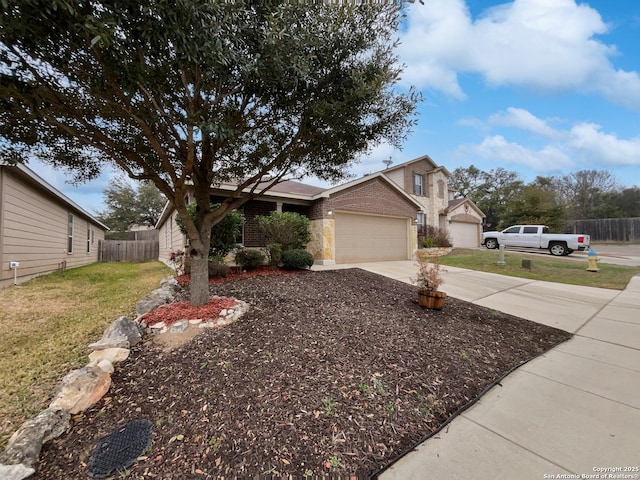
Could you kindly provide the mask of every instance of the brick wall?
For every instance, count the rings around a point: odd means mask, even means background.
[[[413,180],[413,173],[418,174],[423,176],[423,190],[424,188],[423,196],[429,196],[432,192],[433,185],[429,185],[429,174],[434,168],[425,160],[411,164],[404,167],[405,177],[404,179],[405,183],[405,190],[408,193],[413,194],[413,189],[414,185]]]
[[[334,194],[326,201],[324,206],[325,210],[337,210],[395,216],[403,216],[415,218],[417,213],[417,207],[402,195],[395,191],[386,182],[379,178],[375,178],[346,189],[338,192]]]
[[[276,210],[276,203],[272,202],[254,200],[246,203],[243,207],[243,212],[245,217],[244,232],[244,245],[248,247],[256,247],[265,246],[265,241],[263,235],[259,232],[255,218],[257,216],[269,215],[271,212]]]
[[[324,218],[327,216],[327,211],[331,209],[327,206],[329,205],[329,200],[325,198],[321,198],[313,203],[311,207],[309,212],[309,216],[310,220],[316,220]]]

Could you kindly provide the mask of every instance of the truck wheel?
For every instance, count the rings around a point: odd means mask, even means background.
[[[550,245],[549,250],[552,255],[557,256],[564,256],[569,254],[568,249],[565,243],[554,243]]]
[[[485,245],[487,249],[494,249],[498,248],[499,245],[497,240],[493,238],[489,238],[485,240]]]

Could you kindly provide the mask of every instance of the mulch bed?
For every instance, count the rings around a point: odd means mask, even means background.
[[[358,269],[247,278],[211,285],[212,294],[237,298],[248,302],[252,309],[239,321],[224,328],[208,330],[180,348],[164,353],[151,342],[144,342],[114,374],[111,390],[97,405],[75,419],[71,432],[44,446],[36,478],[87,478],[87,462],[98,439],[123,422],[144,418],[153,421],[152,447],[126,474],[127,479],[280,478],[367,477],[411,448],[510,369],[571,337],[568,333],[448,297],[442,311],[426,311],[417,306],[416,287]]]
[[[238,304],[236,300],[225,298],[212,298],[206,305],[200,306],[192,306],[188,300],[176,302],[159,307],[143,315],[140,319],[140,323],[149,326],[162,322],[168,327],[180,320],[185,320],[198,319],[206,321],[216,319],[222,310],[228,309]]]
[[[288,270],[280,268],[275,268],[268,266],[261,267],[249,270],[245,270],[233,268],[223,277],[209,277],[209,284],[211,285],[218,284],[240,279],[252,278],[257,276],[294,275],[304,272],[300,270]],[[177,277],[176,279],[181,286],[186,287],[190,284],[190,274],[184,274]]]

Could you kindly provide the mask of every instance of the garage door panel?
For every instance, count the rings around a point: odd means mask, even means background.
[[[402,260],[407,259],[408,240],[407,235],[407,218],[402,218],[336,213],[335,219],[336,263],[349,263],[369,261]]]
[[[450,224],[449,231],[449,235],[453,246],[457,248],[475,248],[479,246],[478,224],[459,222],[454,222]]]

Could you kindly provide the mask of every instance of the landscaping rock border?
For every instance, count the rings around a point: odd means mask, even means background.
[[[5,450],[0,456],[0,480],[22,480],[35,473],[42,445],[68,431],[71,416],[86,410],[99,401],[107,392],[111,385],[111,375],[114,371],[114,365],[127,359],[130,353],[130,348],[140,342],[144,333],[160,333],[155,329],[146,328],[139,322],[142,315],[162,305],[173,302],[180,287],[174,276],[160,281],[161,286],[136,304],[136,312],[139,316],[133,321],[123,315],[115,320],[104,332],[100,340],[87,346],[93,351],[89,354],[89,362],[86,366],[72,371],[64,377],[49,407],[34,418],[26,421],[11,437]],[[217,321],[209,321],[199,326],[223,326],[239,319],[248,309],[246,302],[238,301],[238,305],[222,312]]]

